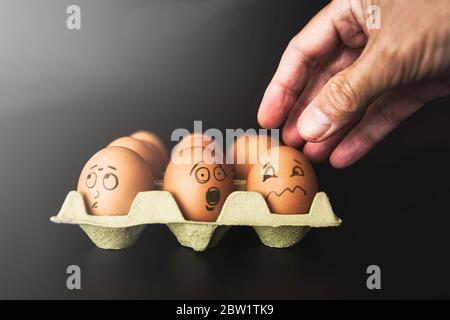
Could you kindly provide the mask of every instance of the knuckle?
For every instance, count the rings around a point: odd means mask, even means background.
[[[340,74],[331,79],[329,84],[326,89],[326,94],[327,106],[328,110],[326,111],[336,117],[341,118],[345,118],[352,115],[358,111],[358,105],[356,95],[354,90],[350,82],[344,75]]]
[[[317,67],[318,63],[315,59],[311,57],[306,55],[300,45],[302,41],[300,34],[295,35],[290,41],[288,45],[303,63],[309,68],[313,69]]]
[[[355,129],[354,140],[353,138],[354,142],[353,148],[355,149],[364,150],[369,150],[379,142],[380,138],[378,137],[377,137],[376,133],[370,130],[364,129],[358,128],[360,129]]]
[[[362,134],[359,138],[357,142],[357,146],[356,150],[364,150],[366,154],[369,150],[370,150],[376,145],[377,145],[380,139],[375,136],[374,134],[367,132]]]
[[[398,114],[392,110],[390,109],[385,108],[380,111],[381,116],[387,123],[391,125],[396,126],[400,124],[401,120]]]
[[[373,55],[373,60],[377,60],[378,62],[382,62],[383,67],[376,69],[381,71],[380,77],[379,81],[386,83],[389,87],[393,87],[401,83],[408,69],[405,65],[406,57],[408,56],[408,52],[406,52],[404,48],[396,48],[398,47],[391,44],[399,41],[397,40],[391,42],[385,43],[385,41],[374,50]]]

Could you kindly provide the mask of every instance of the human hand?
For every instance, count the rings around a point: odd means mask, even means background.
[[[264,95],[258,114],[258,121],[263,128],[276,128],[286,120],[281,137],[287,145],[298,146],[305,143],[303,151],[312,161],[322,161],[329,157],[330,163],[337,168],[347,167],[360,159],[399,124],[429,101],[450,93],[450,0],[381,0],[377,1],[357,0],[334,0],[316,15],[290,42],[282,57],[277,70]],[[366,23],[366,13],[368,4],[379,6],[381,15],[381,29],[369,29]]]

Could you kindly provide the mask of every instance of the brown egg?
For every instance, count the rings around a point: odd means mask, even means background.
[[[211,140],[213,139],[207,135],[203,134],[196,133],[192,133],[184,137],[177,143],[173,149],[172,153],[178,153],[183,150],[185,149],[189,149],[193,147],[213,147],[215,142]]]
[[[88,212],[93,215],[124,215],[128,214],[131,205],[138,192],[152,190],[154,189],[153,178],[149,167],[142,157],[135,152],[127,148],[121,147],[109,147],[99,151],[89,159],[82,171],[78,182],[77,191],[83,194]]]
[[[137,153],[147,162],[151,169],[152,174],[155,179],[160,179],[162,176],[162,163],[160,158],[159,153],[156,148],[152,145],[131,137],[121,137],[112,142],[107,146],[119,146],[129,148]]]
[[[304,155],[299,151],[291,147],[285,146],[280,146],[269,150],[266,154],[262,155],[258,164],[253,165],[248,175],[247,182],[247,190],[261,193],[266,200],[272,213],[287,214],[301,214],[308,213],[315,195],[318,191],[318,182],[313,167]]]
[[[235,142],[228,148],[227,153],[233,152],[234,156],[234,179],[247,179],[247,176],[253,164],[257,163],[260,156],[270,149],[273,143],[273,138],[269,136],[265,135],[244,135],[237,138]],[[242,156],[238,158],[240,154],[237,152],[241,152]]]
[[[183,150],[185,162],[177,163],[171,160],[165,172],[163,183],[163,190],[169,191],[175,198],[185,218],[189,220],[211,222],[216,221],[220,213],[225,200],[234,189],[231,169],[229,165],[214,163],[214,158],[209,157],[209,152],[203,154],[203,156],[196,162],[191,161],[193,152],[197,149],[205,150],[205,148],[198,147]]]
[[[133,133],[130,136],[136,139],[143,141],[152,145],[158,150],[162,164],[162,167],[165,168],[168,163],[169,159],[169,153],[167,148],[162,140],[156,135],[151,132],[142,130]]]

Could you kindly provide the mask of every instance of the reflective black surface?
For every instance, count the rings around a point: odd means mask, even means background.
[[[264,247],[251,228],[234,228],[211,250],[199,253],[180,247],[166,226],[149,226],[135,247],[117,252],[97,249],[77,226],[54,225],[47,220],[58,211],[68,191],[74,189],[82,167],[91,154],[114,139],[140,128],[152,129],[167,141],[173,129],[181,127],[192,129],[193,120],[204,120],[204,127],[228,128],[255,127],[258,103],[288,41],[324,3],[320,1],[86,1],[77,1],[82,10],[82,31],[68,31],[65,26],[66,8],[72,1],[8,1],[0,2],[0,66],[0,298],[368,298],[450,298],[449,217],[450,110],[448,98],[429,103],[357,165],[345,170],[336,170],[325,164],[316,166],[321,186],[330,196],[336,212],[344,221],[341,228],[315,229],[295,248],[279,250]],[[382,291],[369,291],[366,287],[366,267],[372,264],[380,265],[382,273]],[[66,290],[66,266],[78,264],[82,271],[82,291]]]

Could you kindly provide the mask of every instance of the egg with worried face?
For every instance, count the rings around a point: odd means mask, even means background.
[[[201,157],[194,157],[193,155],[196,151],[202,151],[207,149],[201,147],[197,147],[183,150],[184,156],[183,155],[176,161],[171,161],[166,169],[163,182],[163,190],[169,191],[173,195],[179,206],[184,216],[187,220],[211,222],[216,221],[221,211],[223,204],[230,193],[234,191],[234,187],[230,165],[217,163],[216,158],[210,156],[210,152],[203,152],[197,153]]]
[[[271,149],[262,156],[258,164],[253,165],[248,175],[247,182],[247,190],[261,193],[264,197],[272,213],[287,214],[304,214],[309,212],[314,197],[318,191],[318,182],[313,167],[303,154],[299,151],[293,148],[286,146],[282,146]]]
[[[150,168],[143,158],[135,152],[125,147],[109,147],[99,151],[89,159],[82,171],[79,180],[77,189],[83,196],[89,213],[93,215],[124,215],[128,214],[131,205],[138,192],[153,190],[154,186],[152,174]]]

